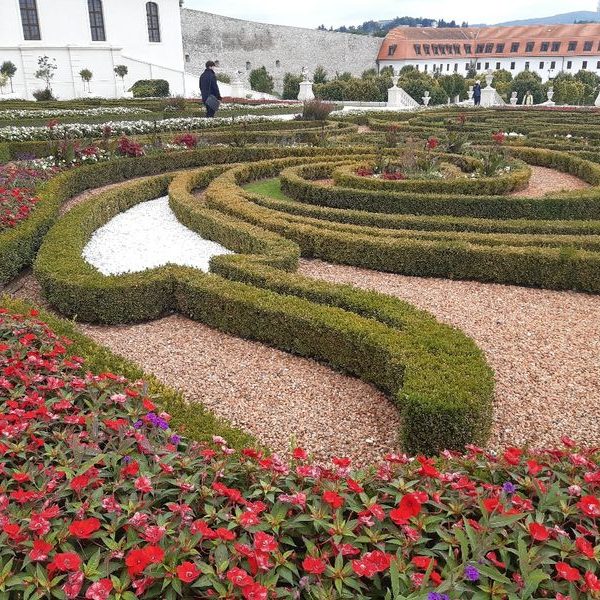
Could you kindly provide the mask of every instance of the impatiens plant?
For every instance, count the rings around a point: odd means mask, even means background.
[[[552,598],[578,600],[600,597],[599,566],[600,472],[598,451],[578,448],[566,437],[564,449],[528,453],[513,447],[498,455],[470,446],[463,457],[446,451],[438,459],[390,454],[375,467],[356,473],[347,458],[333,458],[329,466],[316,465],[302,448],[295,448],[287,461],[252,448],[236,452],[217,436],[210,446],[186,440],[169,428],[170,415],[160,411],[159,400],[147,396],[145,383],[128,381],[114,373],[88,374],[83,359],[69,352],[69,341],[56,336],[34,313],[24,316],[0,309],[0,598],[78,598],[95,600],[149,598],[217,598],[228,599],[315,598],[453,600]]]

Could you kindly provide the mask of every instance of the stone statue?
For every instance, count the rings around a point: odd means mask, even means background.
[[[301,71],[302,79],[304,82],[308,82],[310,79],[309,80],[309,75],[308,68],[305,66],[303,66]]]

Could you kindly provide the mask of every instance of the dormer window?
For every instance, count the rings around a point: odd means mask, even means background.
[[[533,51],[535,47],[535,42],[527,42],[526,45],[526,49],[525,49],[527,53],[533,52]]]
[[[485,53],[492,53],[494,48],[494,44],[492,43],[487,43],[485,46]]]
[[[471,54],[472,52],[472,45],[470,44],[464,44],[464,49],[466,54]]]
[[[516,53],[518,52],[520,47],[520,43],[516,42],[513,42],[511,45],[511,53]]]
[[[505,44],[503,43],[498,43],[496,46],[496,53],[504,53],[505,48]]]
[[[568,50],[569,52],[573,52],[576,51],[578,43],[575,41],[570,41],[568,45]]]
[[[420,55],[421,55],[421,45],[419,44],[414,44],[414,48],[415,54]]]
[[[550,45],[550,43],[548,42],[542,42],[541,44],[540,51],[543,52],[548,52]]]
[[[393,56],[395,53],[397,49],[397,45],[395,44],[391,45],[390,45],[388,49],[388,56]]]
[[[484,52],[484,44],[477,44],[476,49],[476,54],[480,54]]]
[[[592,51],[593,47],[593,42],[591,41],[587,41],[585,42],[584,43],[584,50],[585,52],[589,52]]]
[[[430,55],[431,53],[431,48],[429,44],[424,44],[423,47],[424,52],[426,55]]]
[[[561,43],[559,42],[553,42],[551,47],[551,51],[554,52],[558,52],[560,51]]]
[[[19,0],[21,17],[24,39],[27,40],[41,40],[38,12],[36,2],[36,0]]]

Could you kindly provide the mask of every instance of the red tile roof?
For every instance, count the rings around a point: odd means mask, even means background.
[[[560,56],[571,55],[594,55],[600,53],[600,23],[577,25],[551,25],[471,28],[422,28],[402,27],[392,30],[383,41],[378,58],[380,60],[414,60],[445,56],[469,58],[489,56],[494,57]],[[552,50],[552,43],[560,43],[560,50]],[[526,51],[527,43],[533,43],[533,50]],[[519,43],[517,51],[511,51],[511,45]],[[583,49],[585,42],[592,42],[588,50]],[[485,45],[492,45],[492,51],[485,52]],[[575,49],[569,49],[570,42],[576,42]],[[425,54],[425,46],[429,46],[430,54]],[[543,43],[548,43],[548,49],[542,50]],[[438,54],[434,54],[433,46],[438,47]]]

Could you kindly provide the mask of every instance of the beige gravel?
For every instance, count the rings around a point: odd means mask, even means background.
[[[586,444],[600,445],[600,296],[472,282],[410,277],[314,261],[302,260],[300,268],[302,274],[332,282],[347,283],[396,296],[434,314],[439,320],[459,328],[473,338],[483,350],[495,373],[496,383],[494,422],[491,447],[528,444],[536,447],[558,444],[562,435],[569,435]]]
[[[542,197],[550,193],[555,193],[563,191],[571,191],[589,188],[591,186],[580,178],[553,169],[536,166],[531,166],[532,174],[529,183],[527,187],[509,194],[511,196],[538,198]]]

